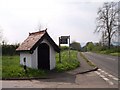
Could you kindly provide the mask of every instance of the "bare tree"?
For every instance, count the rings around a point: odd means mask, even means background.
[[[108,44],[109,49],[110,48],[112,36],[117,32],[118,32],[118,22],[119,16],[118,18],[118,13],[120,10],[118,8],[118,3],[116,2],[106,2],[106,4],[105,2],[101,8],[100,7],[97,13],[98,15],[97,19],[96,17],[97,22],[97,26],[95,32],[97,32],[104,31],[105,35],[104,37],[105,37],[106,40],[107,38]]]
[[[37,26],[36,30],[39,31],[41,31],[47,28],[42,24],[40,22]]]
[[[42,26],[39,22],[38,29],[40,32],[42,28]]]
[[[2,34],[3,30],[1,26],[0,27],[0,46],[2,42],[2,36],[3,38]]]
[[[107,34],[103,31],[102,30],[102,34],[100,42],[102,46],[106,46],[106,43],[107,41],[105,37],[106,35],[104,34]]]

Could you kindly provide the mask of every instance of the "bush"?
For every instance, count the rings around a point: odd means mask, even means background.
[[[70,51],[71,53],[70,59],[69,60],[68,51],[63,51],[61,55],[61,62],[62,60],[61,64],[59,61],[59,56],[57,53],[56,58],[56,68],[55,69],[59,72],[61,72],[74,69],[78,67],[80,63],[77,59],[77,51]]]
[[[62,46],[60,47],[61,51],[68,50],[69,50],[69,47],[67,46]]]
[[[19,53],[16,52],[16,48],[20,45],[18,44],[14,45],[2,45],[2,54],[5,55],[17,55]]]

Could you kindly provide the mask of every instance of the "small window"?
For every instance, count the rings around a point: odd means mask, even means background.
[[[25,64],[26,61],[26,57],[25,56],[23,60]]]

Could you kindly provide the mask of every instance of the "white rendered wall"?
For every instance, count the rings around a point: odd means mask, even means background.
[[[24,58],[26,58],[26,65],[27,67],[31,67],[31,54],[26,52],[21,52],[20,55],[20,64],[23,65],[24,65]]]
[[[54,69],[56,65],[56,62],[55,57],[56,53],[53,48],[52,46],[50,49],[50,70]]]
[[[32,57],[31,63],[31,67],[35,69],[38,69],[38,46],[34,51],[32,55],[31,53],[31,59]]]
[[[50,53],[49,51],[50,57],[50,70],[54,69],[56,64],[55,55],[55,51],[50,43],[45,39],[40,43],[45,43],[49,45]]]
[[[33,52],[33,54],[32,54],[25,52],[21,52],[20,55],[20,64],[23,65],[24,65],[23,59],[26,58],[26,66],[36,69],[38,69],[38,46]],[[50,43],[45,39],[40,43],[47,43],[45,44],[49,45],[49,46],[50,51],[49,49],[50,53],[49,51],[50,56],[49,54],[50,58],[50,70],[54,69],[56,64],[55,55],[56,53],[54,49]]]

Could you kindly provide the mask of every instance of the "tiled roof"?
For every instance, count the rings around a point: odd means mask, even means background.
[[[60,52],[60,49],[48,34],[46,30],[48,29],[45,30],[31,33],[30,32],[28,38],[15,50],[18,51],[31,51],[35,50],[35,49],[41,42],[45,37],[48,41],[53,47],[55,51]]]
[[[36,44],[38,40],[42,38],[41,37],[45,34],[46,30],[41,31],[32,33],[29,33],[29,35],[27,39],[15,50],[20,51],[25,50],[23,51],[27,50],[26,51],[31,49],[35,44],[35,42]]]

